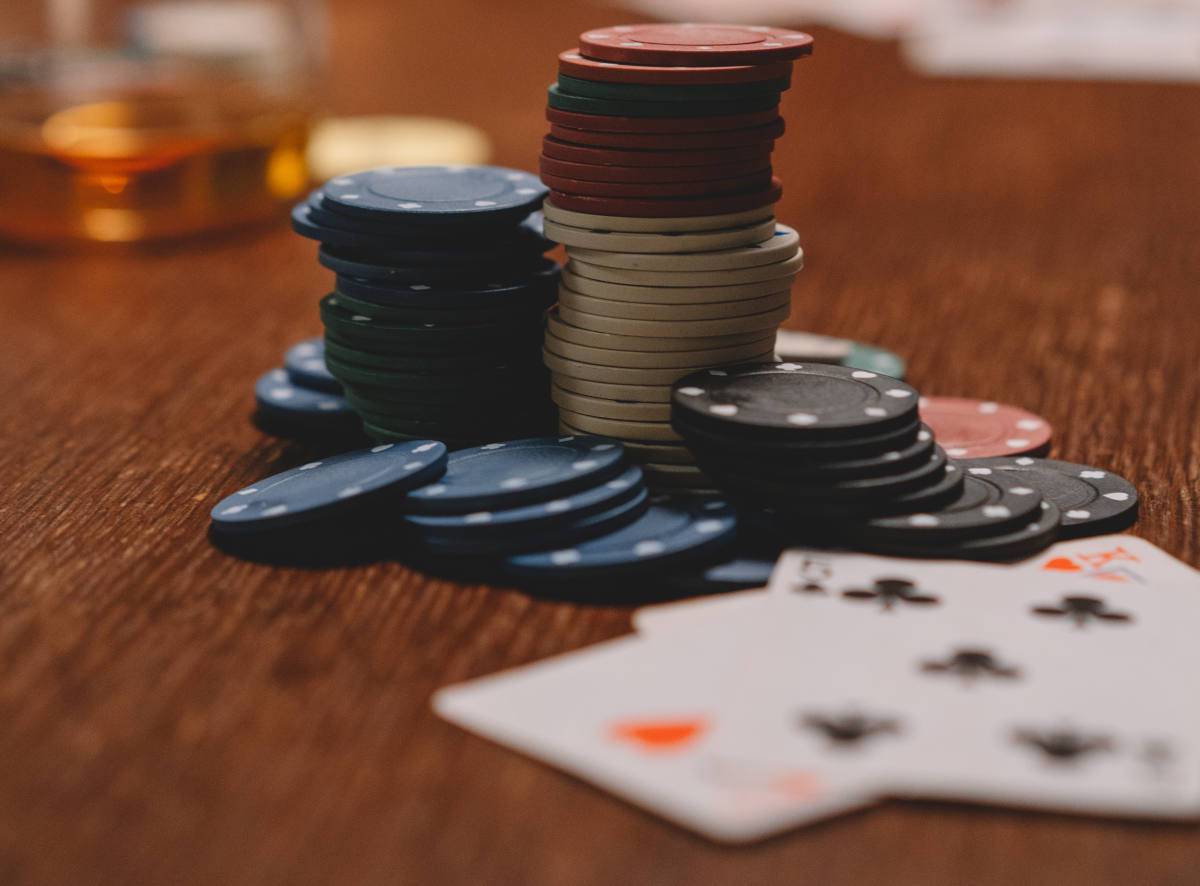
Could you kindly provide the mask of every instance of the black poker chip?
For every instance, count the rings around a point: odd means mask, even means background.
[[[1060,537],[1061,511],[1052,502],[1042,499],[1036,516],[1023,526],[1000,534],[939,544],[925,543],[893,544],[876,541],[866,541],[863,545],[874,552],[892,555],[940,559],[959,559],[996,561],[1021,559],[1032,556],[1046,549]]]
[[[917,439],[922,424],[916,419],[904,426],[876,434],[825,440],[796,440],[741,434],[730,434],[719,428],[694,424],[681,412],[673,410],[672,425],[690,445],[720,453],[729,458],[777,461],[813,461],[868,458],[911,446]]]
[[[982,476],[966,474],[958,497],[939,508],[921,510],[906,514],[873,518],[855,527],[854,537],[901,544],[915,543],[932,543],[1006,534],[1028,524],[1037,518],[1043,498],[1042,494],[1019,477],[995,472]]]
[[[687,376],[675,383],[672,390],[672,414],[701,427],[715,427],[746,434],[799,439],[864,436],[902,427],[916,419],[919,399],[916,390],[904,382],[871,371],[825,364],[767,363],[704,370]]]
[[[515,223],[539,207],[548,190],[533,173],[491,166],[417,166],[413,167],[386,167],[330,179],[321,189],[323,205],[344,215],[385,220],[412,220],[433,225],[450,225],[482,219]]]
[[[1061,537],[1067,539],[1115,532],[1128,527],[1136,521],[1138,512],[1138,494],[1136,488],[1123,477],[1102,468],[1056,460],[1024,456],[1012,458],[996,457],[960,461],[967,473],[977,476],[990,476],[999,471],[1016,475],[1056,505],[1062,513]]]
[[[339,292],[367,301],[383,305],[453,309],[468,312],[479,308],[545,306],[556,298],[560,267],[552,261],[542,260],[536,268],[524,274],[517,280],[439,279],[423,275],[413,275],[414,279],[389,273],[395,268],[368,265],[339,257],[323,249],[320,256],[322,262],[337,272],[335,288]],[[380,276],[368,276],[375,270],[381,271]]]

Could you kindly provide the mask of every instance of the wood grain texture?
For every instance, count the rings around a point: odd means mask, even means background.
[[[629,607],[540,602],[515,591],[434,581],[395,563],[328,571],[270,568],[225,557],[206,541],[207,512],[220,495],[310,455],[251,427],[252,383],[292,341],[319,331],[316,302],[329,283],[309,244],[280,223],[272,227],[144,250],[0,251],[0,550],[0,882],[7,884],[572,884],[649,883],[1194,884],[1200,861],[1200,830],[934,805],[889,804],[743,850],[717,849],[570,779],[436,721],[426,703],[434,688],[627,632]],[[1190,87],[921,80],[903,68],[893,47],[819,31],[816,57],[799,65],[776,167],[788,189],[779,216],[799,229],[809,260],[796,288],[791,326],[879,342],[909,357],[913,382],[925,392],[998,398],[1034,409],[1054,422],[1059,456],[1107,466],[1135,480],[1145,497],[1138,533],[1196,565],[1200,405],[1200,236],[1200,92]],[[536,169],[545,88],[557,53],[585,28],[625,17],[600,5],[446,0],[430,5],[338,0],[328,103],[340,112],[440,113],[477,123],[495,138],[497,163]]]

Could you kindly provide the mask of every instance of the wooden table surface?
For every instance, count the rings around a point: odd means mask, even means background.
[[[309,243],[279,224],[156,249],[58,253],[0,250],[0,423],[0,882],[7,884],[475,883],[501,884],[720,883],[1197,883],[1200,830],[949,806],[892,803],[746,849],[719,849],[567,777],[445,725],[428,710],[435,688],[628,632],[630,606],[541,602],[514,590],[434,581],[395,563],[328,571],[267,568],[223,556],[206,541],[207,511],[226,492],[306,458],[304,449],[263,435],[249,424],[252,382],[291,342],[320,330],[315,303],[329,282]],[[800,230],[809,261],[797,284],[790,326],[878,342],[906,356],[921,391],[993,398],[1030,407],[1054,422],[1058,456],[1109,467],[1135,480],[1144,497],[1138,533],[1195,565],[1200,559],[1195,513],[1200,457],[1200,298],[1200,91],[1182,86],[923,80],[904,68],[894,47],[818,30],[818,55],[799,66],[776,167],[788,190],[777,214]],[[328,101],[339,112],[432,113],[470,120],[493,135],[498,163],[534,169],[555,54],[584,28],[626,17],[603,5],[457,0],[420,5],[338,0]]]

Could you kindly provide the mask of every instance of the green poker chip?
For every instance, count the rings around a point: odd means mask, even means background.
[[[746,83],[719,84],[687,86],[613,83],[587,80],[559,74],[557,84],[559,94],[616,101],[730,101],[767,95],[776,96],[790,87],[790,78],[784,78]]]
[[[561,92],[556,83],[548,88],[548,102],[550,107],[565,111],[605,116],[632,117],[716,117],[737,115],[770,110],[779,104],[779,94],[774,92],[740,98],[735,100],[711,101],[623,101],[579,96]]]

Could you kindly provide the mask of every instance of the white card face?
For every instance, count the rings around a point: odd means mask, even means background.
[[[744,723],[734,722],[754,666],[735,643],[654,643],[632,636],[436,693],[434,709],[449,721],[569,772],[715,840],[740,843],[871,803],[875,788],[851,771],[833,778],[809,766],[771,752]]]

